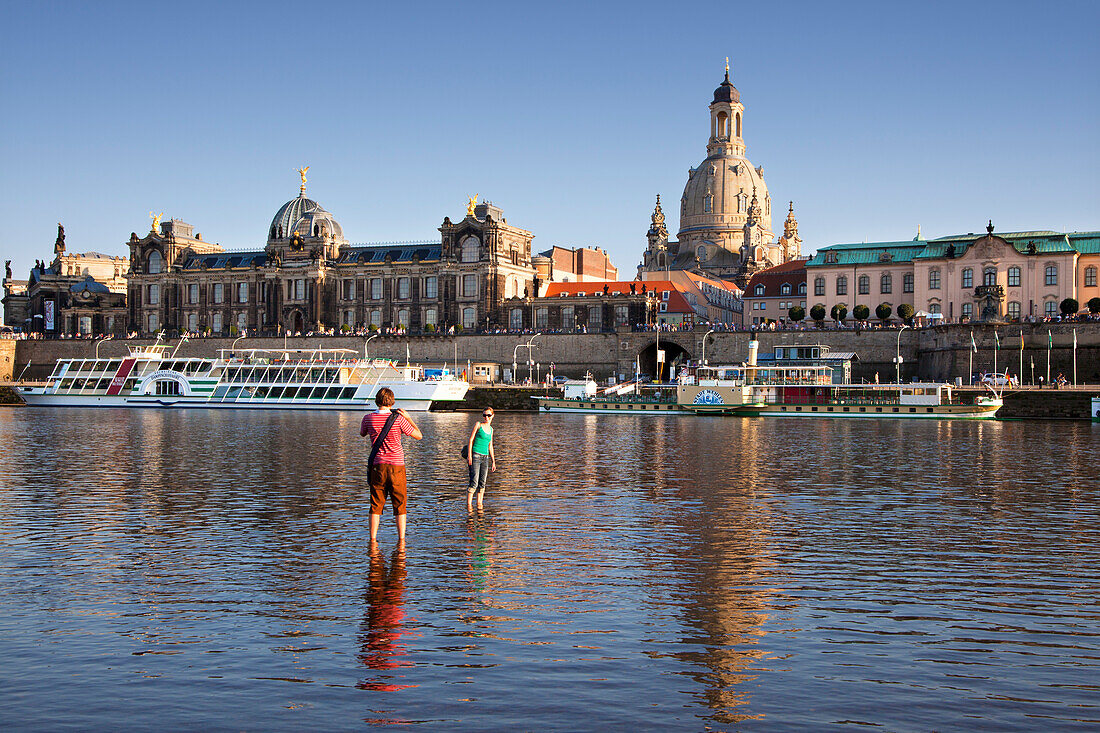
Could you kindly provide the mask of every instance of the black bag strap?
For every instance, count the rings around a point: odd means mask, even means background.
[[[399,417],[399,413],[392,411],[382,428],[378,436],[374,441],[372,445],[372,449],[368,461],[368,466],[373,466],[378,453],[385,439],[397,418]]]

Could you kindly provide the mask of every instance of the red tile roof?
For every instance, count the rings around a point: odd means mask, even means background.
[[[795,296],[799,295],[798,285],[806,283],[806,259],[798,259],[757,272],[750,278],[745,291],[745,298],[764,297],[782,297],[780,289],[784,283],[790,284],[792,289],[790,295]],[[756,295],[756,285],[764,284],[765,289],[763,295]]]

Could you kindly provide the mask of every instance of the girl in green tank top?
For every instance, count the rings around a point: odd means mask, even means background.
[[[467,460],[469,471],[469,484],[467,490],[467,498],[468,508],[472,510],[472,503],[476,492],[478,507],[482,507],[483,498],[489,471],[495,472],[496,468],[493,444],[493,429],[491,424],[494,412],[491,408],[486,408],[482,414],[483,420],[476,423],[468,439],[467,452]]]

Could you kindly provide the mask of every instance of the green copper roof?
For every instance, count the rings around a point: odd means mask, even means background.
[[[830,245],[822,248],[806,263],[806,267],[825,266],[836,266],[910,261],[918,259],[945,259],[949,245],[955,245],[955,258],[963,256],[971,244],[986,235],[983,234],[966,234],[942,237],[927,241],[921,240],[909,240],[889,242],[868,242]],[[997,237],[1005,239],[1021,254],[1028,254],[1030,244],[1034,244],[1035,254],[1043,254],[1077,252],[1083,254],[1100,254],[1100,232],[1073,232],[1069,234],[1037,230],[1024,232],[994,233]],[[836,254],[836,262],[827,262],[826,257],[829,252]]]

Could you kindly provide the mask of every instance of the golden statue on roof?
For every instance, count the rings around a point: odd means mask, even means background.
[[[307,166],[303,168],[294,169],[299,173],[301,179],[300,194],[304,196],[306,185],[307,180],[306,173],[311,167]]]
[[[152,211],[150,211],[149,214],[152,220],[151,231],[155,233],[159,232],[160,223],[161,219],[164,215],[164,213],[156,214]]]
[[[474,216],[478,196],[475,192],[474,196],[468,198],[467,216]]]

